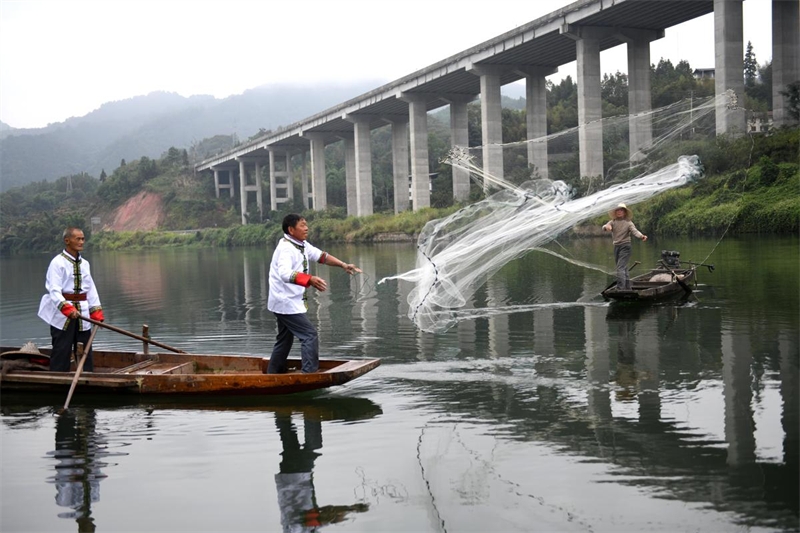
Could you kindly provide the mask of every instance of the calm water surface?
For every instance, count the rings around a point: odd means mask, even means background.
[[[67,415],[54,415],[62,396],[3,395],[0,434],[2,453],[0,531],[467,531],[782,531],[798,529],[800,290],[800,248],[797,237],[724,239],[708,260],[717,270],[699,272],[700,285],[690,302],[641,307],[605,303],[598,295],[611,278],[536,252],[506,266],[477,292],[470,306],[502,309],[533,304],[572,303],[465,321],[443,334],[420,333],[407,318],[407,286],[393,282],[375,285],[381,278],[414,268],[413,245],[327,247],[332,254],[361,265],[366,274],[350,279],[341,270],[319,267],[317,273],[329,280],[330,290],[310,297],[310,317],[320,327],[322,355],[337,357],[382,357],[382,366],[346,386],[320,393],[286,397],[141,401],[75,395]],[[155,339],[196,353],[270,353],[276,323],[266,308],[269,249],[88,253],[109,324],[137,332],[147,323]],[[35,316],[50,255],[0,258],[0,335],[3,345],[49,345],[48,327]],[[651,266],[662,248],[681,250],[682,259],[703,260],[715,246],[713,239],[651,241],[634,245],[634,258]],[[562,252],[612,268],[611,246],[605,239],[565,242]],[[101,329],[95,344],[104,348],[141,349],[139,342]]]

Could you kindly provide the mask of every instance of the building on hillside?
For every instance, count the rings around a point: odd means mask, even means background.
[[[747,117],[747,129],[748,133],[767,133],[773,129],[773,124],[772,111],[767,112],[748,112]]]
[[[702,68],[700,69],[694,69],[693,74],[695,79],[715,79],[715,68]]]

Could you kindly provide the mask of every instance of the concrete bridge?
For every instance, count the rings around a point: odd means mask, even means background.
[[[344,141],[348,215],[361,216],[373,214],[370,130],[391,124],[395,212],[430,206],[427,112],[449,104],[452,146],[468,146],[467,104],[480,97],[484,171],[498,177],[503,177],[501,110],[501,85],[526,79],[527,139],[546,137],[546,76],[556,73],[559,66],[577,60],[580,172],[583,177],[603,175],[600,51],[627,44],[631,154],[650,147],[653,131],[648,118],[636,115],[651,109],[650,43],[664,36],[664,29],[713,12],[715,39],[715,91],[718,96],[731,89],[743,98],[743,0],[579,0],[561,9],[360,96],[202,162],[196,169],[213,171],[217,196],[223,191],[240,198],[243,224],[249,197],[254,195],[259,211],[263,212],[261,172],[268,165],[271,209],[293,199],[292,158],[301,157],[303,205],[318,210],[327,208],[324,145]],[[776,127],[792,123],[787,111],[789,101],[782,93],[788,84],[800,79],[800,0],[772,0],[773,54],[773,119]],[[744,110],[727,108],[723,102],[716,109],[716,133],[743,134],[746,127]],[[547,178],[547,146],[541,142],[528,144],[528,164],[536,166],[540,175]],[[469,195],[469,173],[453,167],[453,197],[464,201]],[[408,175],[411,179],[411,204],[408,193]]]

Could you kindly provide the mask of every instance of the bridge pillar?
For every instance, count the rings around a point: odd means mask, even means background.
[[[750,335],[746,331],[724,332],[722,336],[722,373],[724,405],[724,425],[725,439],[728,444],[727,453],[727,464],[731,466],[754,464],[756,456],[755,427],[752,404],[753,397],[751,368],[753,360]]]
[[[294,199],[294,191],[291,160],[292,155],[290,151],[286,149],[285,156],[285,169],[286,175],[287,197],[290,201]]]
[[[427,113],[427,101],[425,97],[411,93],[402,93],[398,98],[409,103],[409,115],[412,183],[411,188],[411,200],[415,211],[423,208],[430,207],[430,188]]]
[[[216,198],[220,198],[220,192],[219,173],[219,169],[215,168],[213,168],[214,181]]]
[[[502,133],[501,77],[507,67],[492,65],[474,65],[469,71],[480,76],[480,93],[481,105],[483,170],[485,174],[484,183],[484,190],[487,190],[488,183],[491,179],[502,180],[504,176],[503,160]]]
[[[447,100],[450,106],[450,116],[451,148],[461,147],[467,149],[469,148],[468,115],[468,103],[475,99],[475,95],[464,95],[459,97],[455,96],[448,96]],[[469,170],[464,168],[453,166],[452,171],[453,198],[457,202],[468,201],[470,190],[470,175]]]
[[[773,105],[773,122],[775,127],[796,125],[797,121],[788,115],[789,99],[781,93],[786,91],[789,84],[800,81],[800,3],[796,0],[772,0],[772,26],[773,50],[772,73],[773,91],[772,95]]]
[[[600,47],[601,32],[594,28],[584,27],[575,27],[567,25],[561,30],[563,34],[576,40],[578,100],[579,156],[581,177],[590,178],[604,175],[602,144],[603,140],[602,125]]]
[[[305,209],[309,209],[309,200],[310,192],[309,194],[308,171],[308,164],[307,151],[302,149],[301,154],[301,190],[303,205]]]
[[[244,159],[237,158],[239,165],[240,189],[240,199],[241,221],[242,225],[247,225],[247,179],[246,164]]]
[[[547,179],[549,174],[548,168],[547,143],[547,112],[546,89],[546,76],[556,73],[558,68],[532,66],[518,69],[521,74],[525,75],[526,81],[526,103],[527,149],[528,165],[534,167],[540,178]]]
[[[259,213],[260,220],[263,220],[263,200],[262,185],[261,174],[262,168],[260,160],[255,160],[255,173],[254,177],[257,206]]]
[[[354,133],[346,133],[341,136],[344,144],[345,174],[346,200],[347,212],[348,216],[358,216],[357,181],[355,140]]]
[[[326,174],[325,165],[325,137],[322,133],[309,132],[305,132],[301,135],[310,140],[311,150],[311,172],[312,190],[313,210],[324,210],[327,206]]]
[[[371,138],[370,121],[366,118],[356,118],[354,121],[355,132],[354,130],[355,151],[357,214],[361,217],[373,214],[373,204],[371,162]]]
[[[409,209],[408,183],[409,167],[409,124],[407,120],[391,120],[392,142],[392,152],[394,195],[394,210],[396,214]]]
[[[652,115],[648,112],[652,111],[650,58],[650,42],[664,37],[664,30],[655,31],[632,29],[623,29],[615,36],[627,44],[629,107],[629,151],[631,160],[638,160],[644,157],[643,151],[652,147]]]
[[[289,152],[280,152],[272,148],[268,148],[269,152],[271,207],[272,211],[277,210],[279,204],[290,202],[293,198],[293,184],[291,174],[291,157]],[[283,196],[279,196],[279,191],[283,192]],[[282,154],[283,158],[279,159]]]
[[[744,52],[743,39],[743,9],[742,0],[714,0],[715,56],[715,92],[718,97],[731,90],[735,93],[737,100],[735,108],[726,98],[718,99],[716,106],[716,131],[717,135],[729,134],[742,136],[746,131],[746,119],[743,107],[744,103],[743,59]]]
[[[648,112],[652,110],[650,64],[650,40],[635,40],[627,43],[629,95],[629,151],[631,159],[638,160],[644,157],[643,150],[649,149],[652,145],[652,117]]]
[[[269,149],[269,167],[270,199],[271,203],[270,208],[272,211],[276,211],[278,206],[276,168],[276,155],[274,150]]]
[[[234,189],[234,173],[232,169],[219,169],[215,168],[215,184],[217,188],[217,197],[221,196],[220,195],[220,190],[225,189],[229,190],[229,197],[232,198],[235,196]],[[227,183],[219,183],[219,171],[225,172],[227,176]]]

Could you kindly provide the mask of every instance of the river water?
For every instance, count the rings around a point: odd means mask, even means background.
[[[612,279],[545,254],[532,253],[506,266],[477,292],[469,306],[501,310],[494,316],[463,321],[442,335],[419,332],[407,317],[409,285],[379,279],[413,268],[415,257],[412,244],[332,246],[327,250],[362,267],[365,275],[350,279],[339,269],[316,268],[331,290],[310,296],[309,316],[319,327],[323,357],[381,357],[381,367],[342,387],[318,393],[276,398],[168,400],[124,400],[76,394],[67,415],[55,416],[63,397],[3,394],[0,433],[2,448],[2,531],[404,531],[781,531],[798,529],[800,293],[800,247],[796,236],[723,239],[674,239],[634,244],[634,258],[653,266],[662,248],[680,250],[683,259],[714,262],[716,271],[699,270],[699,285],[690,301],[646,306],[608,304],[598,294]],[[108,323],[137,333],[147,323],[155,340],[196,353],[269,354],[276,324],[266,307],[270,249],[88,252]],[[47,326],[35,317],[49,256],[0,257],[0,334],[3,345],[49,345]],[[605,238],[566,241],[561,252],[612,268],[611,246]],[[98,348],[142,349],[139,342],[102,329],[95,341]],[[534,304],[536,309],[513,313],[501,311]]]

